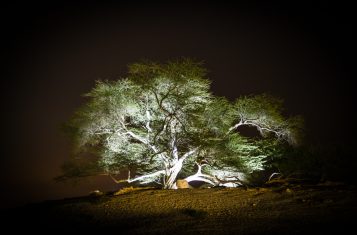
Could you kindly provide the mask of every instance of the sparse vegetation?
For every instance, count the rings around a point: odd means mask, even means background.
[[[153,189],[152,187],[135,187],[131,186],[129,187],[125,187],[121,189],[114,193],[115,196],[131,193],[131,192],[144,190]]]

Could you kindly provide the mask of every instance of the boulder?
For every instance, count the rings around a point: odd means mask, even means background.
[[[180,180],[180,179],[176,181],[176,185],[178,189],[185,189],[190,188],[190,186],[186,180]]]

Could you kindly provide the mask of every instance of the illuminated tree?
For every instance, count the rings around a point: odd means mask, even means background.
[[[205,71],[200,64],[187,60],[164,64],[146,63],[134,64],[129,67],[128,77],[114,82],[98,82],[92,91],[85,95],[89,99],[85,106],[77,112],[67,126],[71,133],[79,150],[94,152],[99,157],[88,175],[101,172],[110,176],[117,182],[136,182],[141,184],[156,183],[167,189],[175,189],[178,175],[188,181],[201,181],[214,185],[239,186],[242,172],[248,173],[258,170],[263,170],[266,158],[273,154],[276,147],[284,140],[292,144],[297,144],[300,125],[300,119],[285,119],[281,114],[281,101],[266,95],[243,97],[232,104],[223,98],[215,97],[209,92],[210,81],[205,78]],[[264,138],[259,140],[241,136],[237,130],[242,126],[256,127]],[[113,177],[122,171],[129,172],[127,179],[117,180]],[[68,167],[63,177],[70,176],[74,168]],[[83,172],[76,170],[79,175],[87,175]],[[263,146],[274,146],[269,149]]]

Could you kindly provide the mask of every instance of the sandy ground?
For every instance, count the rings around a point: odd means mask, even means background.
[[[92,196],[39,203],[20,208],[2,211],[2,221],[7,225],[14,223],[24,226],[27,230],[44,231],[60,230],[65,232],[78,231],[96,231],[101,232],[109,230],[117,234],[302,234],[311,233],[318,234],[322,233],[326,234],[347,233],[348,229],[353,227],[357,217],[356,188],[348,185],[331,183],[316,185],[294,185],[260,188],[222,188],[167,190],[145,189],[125,192],[116,196],[111,193],[100,196]]]

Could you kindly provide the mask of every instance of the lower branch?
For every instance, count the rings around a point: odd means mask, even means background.
[[[235,179],[228,180],[224,180],[220,179],[216,176],[215,175],[216,180],[220,183],[217,185],[221,186],[230,187],[235,187],[237,185],[243,185],[244,187],[244,183],[237,177],[230,177]]]
[[[165,174],[165,170],[161,170],[159,171],[145,175],[140,176],[132,179],[130,179],[130,173],[129,171],[128,179],[118,180],[114,178],[111,174],[107,174],[113,179],[114,182],[120,184],[118,183],[123,183],[125,182],[130,183],[138,181],[142,181],[149,178],[154,178],[162,174]]]
[[[214,186],[218,185],[217,184],[216,179],[212,176],[205,174],[202,173],[202,165],[198,163],[196,163],[198,167],[198,169],[196,173],[195,174],[188,177],[183,180],[186,180],[187,182],[198,181],[205,182],[210,184]]]
[[[202,175],[195,175],[197,174],[190,176],[184,179],[185,180],[189,183],[190,182],[195,181],[199,181],[211,184],[211,185],[215,186],[218,185],[214,182],[206,178],[203,178],[206,176]]]
[[[196,163],[198,167],[198,169],[196,173],[184,179],[188,182],[188,183],[194,181],[199,181],[203,182],[208,183],[214,186],[237,187],[235,186],[240,185],[244,185],[242,181],[237,177],[228,177],[231,179],[227,180],[220,179],[216,176],[212,176],[207,174],[203,174],[202,171],[202,166],[206,165],[207,164],[202,164]]]

